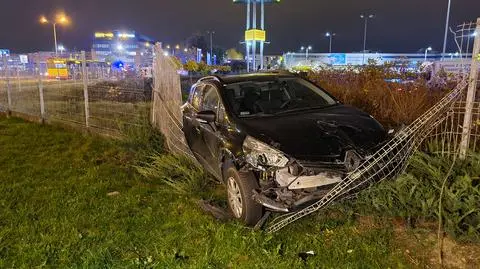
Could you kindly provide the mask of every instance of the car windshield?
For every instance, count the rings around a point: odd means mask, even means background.
[[[278,78],[274,80],[260,81],[248,81],[231,84],[226,87],[227,101],[233,109],[234,114],[239,117],[251,117],[267,115],[273,115],[301,110],[321,108],[337,104],[337,101],[324,91],[315,85],[303,79],[294,77],[292,78]]]

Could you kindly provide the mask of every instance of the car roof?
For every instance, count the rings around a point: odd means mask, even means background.
[[[216,77],[223,84],[232,84],[251,81],[270,81],[279,78],[296,77],[295,74],[284,72],[262,72],[260,73],[252,73],[236,75],[228,75]]]

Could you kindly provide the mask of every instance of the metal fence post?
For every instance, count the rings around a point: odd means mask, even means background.
[[[39,55],[37,53],[36,58],[36,66],[38,74],[38,84],[39,94],[40,106],[40,110],[41,122],[43,123],[46,121],[45,112],[44,93],[44,90],[42,77],[40,65]]]
[[[8,60],[6,55],[4,55],[3,58],[3,62],[4,66],[6,83],[7,93],[8,106],[7,107],[7,114],[10,115],[12,111],[12,107],[11,92],[10,82],[9,75],[9,71]]]
[[[472,125],[472,113],[477,87],[477,83],[480,64],[479,65],[480,59],[480,18],[478,18],[475,33],[476,33],[475,38],[474,46],[472,54],[472,61],[470,71],[469,82],[469,86],[467,94],[465,110],[465,114],[462,133],[462,137],[460,145],[460,159],[465,159],[469,147]]]
[[[84,96],[85,116],[85,124],[88,129],[89,126],[89,105],[88,86],[88,75],[86,65],[86,58],[85,51],[81,51],[82,71],[83,88]]]

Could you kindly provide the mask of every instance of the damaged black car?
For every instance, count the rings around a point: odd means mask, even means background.
[[[255,225],[261,218],[265,211],[282,212],[293,212],[302,208],[321,198],[347,175],[356,169],[363,160],[368,159],[387,138],[387,132],[372,116],[355,108],[342,104],[326,91],[309,81],[293,74],[281,73],[256,73],[222,77],[212,76],[201,79],[192,87],[188,101],[183,107],[184,123],[183,128],[188,145],[200,164],[209,172],[226,185],[229,207],[234,217],[249,225]]]

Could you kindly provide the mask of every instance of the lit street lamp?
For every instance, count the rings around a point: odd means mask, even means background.
[[[425,61],[424,59],[425,63],[427,61],[428,51],[432,51],[432,47],[429,47],[425,49]]]
[[[49,23],[53,25],[53,29],[55,48],[55,55],[59,54],[58,53],[57,37],[56,30],[56,25],[58,24],[65,25],[69,23],[69,21],[65,14],[57,14],[54,21],[49,21],[45,16],[41,16],[40,19],[40,23],[43,24],[47,24]]]
[[[336,33],[333,33],[327,32],[325,36],[328,37],[329,37],[329,53],[332,53],[332,40],[333,36],[336,36]]]
[[[367,35],[368,19],[373,19],[375,15],[371,14],[367,16],[362,14],[361,13],[360,18],[364,19],[365,23],[364,30],[364,36],[363,53],[363,64],[365,64],[365,55],[366,49]]]
[[[306,52],[306,60],[308,60],[308,55],[309,51],[313,50],[312,49],[312,46],[304,47],[303,45],[301,48],[301,51],[305,50]]]

